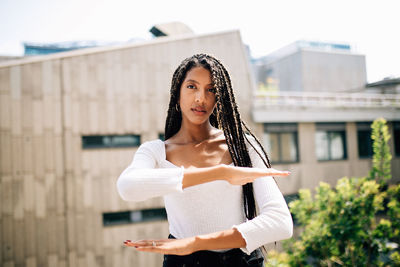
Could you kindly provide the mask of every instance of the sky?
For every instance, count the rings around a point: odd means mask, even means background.
[[[155,24],[176,21],[185,23],[196,33],[209,33],[235,29],[239,29],[244,43],[249,46],[253,57],[258,57],[266,55],[297,40],[307,40],[351,44],[354,53],[366,55],[367,77],[368,82],[378,81],[386,77],[400,77],[400,20],[399,16],[400,0],[337,0],[333,1],[323,0],[250,0],[246,1],[232,0],[203,0],[199,1],[187,0],[147,0],[141,1],[103,0],[0,0],[0,55],[23,55],[22,42],[37,42],[41,43],[86,40],[124,42],[134,38],[147,40],[153,38],[149,30]]]

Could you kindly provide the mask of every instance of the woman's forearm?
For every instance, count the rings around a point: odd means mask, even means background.
[[[127,246],[134,247],[139,251],[153,252],[163,254],[182,255],[186,255],[203,250],[215,250],[237,248],[241,248],[246,247],[246,243],[237,229],[231,229],[214,233],[179,239],[170,239],[148,240],[142,240],[134,241],[128,240],[123,243]]]
[[[211,167],[199,168],[192,168],[184,169],[184,173],[182,181],[182,189],[192,186],[209,182],[217,180],[225,180],[234,185],[243,185],[252,182],[257,178],[264,176],[286,176],[290,174],[290,172],[284,171],[280,171],[270,168],[271,169],[260,168],[238,167],[221,164],[216,166]]]
[[[201,168],[165,168],[147,169],[128,167],[119,177],[117,183],[117,188],[120,195],[124,200],[131,201],[142,201],[152,197],[156,197],[161,196],[175,192],[179,192],[188,187],[218,180],[225,180],[234,185],[242,185],[253,181],[259,177],[269,175],[288,175],[288,173],[279,171],[272,169],[265,169],[229,166],[221,164],[216,166]]]
[[[207,250],[215,250],[224,249],[239,248],[246,247],[246,242],[240,233],[236,228],[226,230],[209,234],[201,235],[194,237],[194,251]]]
[[[201,184],[217,180],[224,180],[226,175],[225,176],[226,170],[226,165],[217,165],[217,166],[201,168],[189,168],[184,170],[184,173],[182,181],[182,189],[192,186]]]

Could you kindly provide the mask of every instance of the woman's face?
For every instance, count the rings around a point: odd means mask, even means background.
[[[208,121],[209,117],[213,111],[216,103],[215,89],[212,83],[210,71],[202,67],[195,67],[188,71],[185,78],[182,84],[180,90],[180,95],[179,104],[182,114],[182,119],[195,124],[201,124]]]

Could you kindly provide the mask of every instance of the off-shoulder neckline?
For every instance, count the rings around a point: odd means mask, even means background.
[[[160,139],[156,139],[159,140],[161,142],[163,149],[162,148],[163,154],[162,160],[175,167],[179,168],[181,167],[179,167],[173,163],[167,160],[166,158],[166,154],[165,141],[164,141]],[[228,164],[229,165],[234,165],[233,161],[232,163]]]

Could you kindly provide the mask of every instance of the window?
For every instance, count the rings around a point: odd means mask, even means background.
[[[299,193],[293,193],[295,194],[284,195],[284,198],[288,206],[290,203],[291,202],[299,199]]]
[[[122,212],[104,213],[103,216],[103,225],[105,226],[125,224],[138,223],[144,222],[155,221],[166,220],[167,218],[166,210],[163,208],[156,209],[150,209],[131,211]]]
[[[105,135],[95,135],[93,136],[82,136],[82,148],[86,149],[91,148],[103,148],[124,147],[135,147],[140,145],[140,135],[109,135],[103,136]]]
[[[400,157],[400,122],[393,122],[393,131],[394,141],[395,155],[396,157]]]
[[[263,138],[264,144],[272,164],[273,163],[291,163],[299,161],[298,156],[298,148],[297,127],[297,123],[289,124],[278,124],[272,123],[270,124],[264,124],[264,134]]]
[[[316,147],[316,151],[317,159],[321,161],[328,160],[339,160],[347,158],[346,148],[345,127],[345,123],[316,123],[316,133],[315,137]]]
[[[371,158],[373,154],[372,142],[371,135],[371,126],[372,122],[357,122],[357,132],[358,148],[358,152],[359,158]]]
[[[288,206],[291,202],[299,199],[299,193],[293,193],[295,194],[285,195],[284,194],[284,198]],[[299,223],[296,217],[292,214],[293,222],[295,226],[299,226]]]

